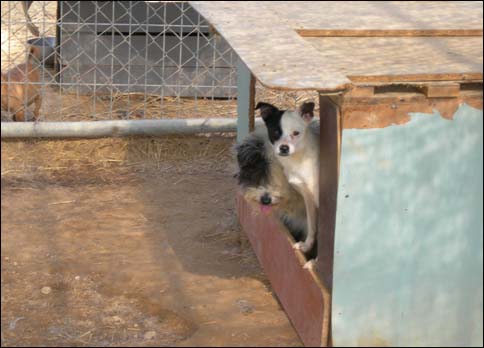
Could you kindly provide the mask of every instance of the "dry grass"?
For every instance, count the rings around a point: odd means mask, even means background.
[[[140,119],[199,118],[236,117],[236,100],[220,100],[185,98],[163,97],[138,93],[123,93],[112,95],[89,96],[59,93],[46,86],[41,111],[41,120],[52,121],[110,120],[115,119]]]
[[[2,187],[7,186],[13,190],[33,190],[43,187],[48,183],[64,185],[95,184],[112,184],[119,185],[139,183],[140,177],[161,176],[169,173],[181,176],[179,180],[175,180],[169,184],[182,186],[187,174],[204,175],[211,175],[215,172],[237,172],[233,152],[234,136],[224,134],[207,136],[172,136],[161,138],[112,138],[81,140],[10,140],[1,142],[1,175]],[[229,227],[234,233],[227,234],[226,229],[221,229],[202,237],[222,241],[236,239],[241,245],[240,253],[228,257],[237,259],[240,264],[253,264],[253,254],[248,246],[248,241],[245,236],[238,233],[239,226],[236,217],[232,216],[233,220]],[[49,204],[66,204],[75,203],[75,200],[61,200]],[[218,200],[220,193],[215,188],[211,198]]]
[[[193,118],[237,118],[237,100],[227,100],[165,97],[146,95],[139,93],[122,93],[114,95],[88,96],[65,94],[61,95],[49,88],[45,88],[44,103],[41,110],[41,120],[54,121],[106,120],[113,119],[128,119]],[[317,92],[284,92],[267,89],[258,84],[256,92],[256,101],[263,101],[272,103],[281,108],[294,109],[303,101],[310,100],[317,102]]]
[[[229,164],[233,165],[232,145],[234,141],[232,136],[207,136],[174,136],[162,138],[114,138],[90,140],[54,140],[2,141],[1,152],[1,174],[2,180],[19,180],[33,182],[60,176],[70,176],[101,177],[106,182],[110,181],[110,175],[121,171],[127,173],[164,171],[202,174],[207,171],[222,170]]]

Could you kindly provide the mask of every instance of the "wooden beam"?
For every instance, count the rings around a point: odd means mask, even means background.
[[[458,97],[460,93],[460,84],[456,83],[443,83],[441,84],[434,84],[424,85],[421,89],[424,94],[429,98],[452,97]]]
[[[348,93],[350,97],[372,97],[374,96],[375,88],[374,86],[359,86],[351,89]]]
[[[442,30],[436,29],[411,29],[407,30],[389,29],[380,30],[362,29],[296,29],[296,32],[303,37],[430,37],[428,36],[437,37],[468,37],[472,36],[476,37],[483,36],[483,29],[446,29]]]
[[[373,76],[369,75],[365,76],[361,75],[349,75],[348,78],[354,83],[378,83],[382,84],[393,83],[416,83],[424,81],[483,81],[483,75],[480,71],[475,73],[441,73],[415,74],[393,75],[389,75]]]
[[[483,90],[473,89],[470,88],[479,88],[479,83],[471,86],[460,85],[460,94],[456,97],[427,97],[422,91],[418,91],[407,93],[377,93],[372,97],[350,97],[349,93],[339,98],[335,96],[331,97],[335,103],[341,105],[341,110],[343,117],[342,125],[344,129],[384,128],[394,125],[399,125],[404,124],[410,121],[409,113],[427,113],[431,114],[438,111],[443,118],[451,119],[460,105],[467,104],[476,109],[482,110],[483,106]]]

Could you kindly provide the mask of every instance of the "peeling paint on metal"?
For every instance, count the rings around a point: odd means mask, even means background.
[[[343,132],[335,242],[333,304],[332,315],[334,346],[353,346],[368,342],[379,342],[383,345],[398,346],[420,345],[425,346],[466,346],[483,344],[483,112],[462,104],[450,121],[437,114],[412,114],[409,123],[378,129],[348,129]]]

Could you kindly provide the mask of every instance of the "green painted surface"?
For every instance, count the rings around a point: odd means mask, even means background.
[[[373,345],[466,346],[483,345],[483,112],[463,104],[450,122],[439,115],[413,114],[410,122],[404,125],[372,130],[344,130],[343,137],[336,230],[333,305],[333,337],[335,346],[360,345]]]

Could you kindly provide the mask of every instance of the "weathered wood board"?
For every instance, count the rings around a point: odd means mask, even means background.
[[[345,73],[348,78],[354,82],[391,82],[395,81],[406,82],[411,81],[416,82],[420,81],[453,80],[459,81],[477,79],[482,79],[483,65],[483,44],[482,37],[326,37],[306,37],[305,40],[318,50],[323,62],[331,62],[332,66]]]
[[[351,2],[273,2],[191,1],[192,6],[222,35],[260,82],[267,87],[276,89],[317,90],[328,93],[346,90],[355,82],[405,82],[482,80],[482,50],[483,6],[481,2]],[[307,38],[312,35],[319,37]]]
[[[194,1],[189,3],[208,21],[236,52],[252,73],[264,85],[271,88],[340,90],[349,86],[350,82],[342,73],[334,69],[328,64],[323,64],[319,52],[309,44],[291,28],[287,27],[282,21],[280,17],[267,10],[261,2],[242,2],[222,1],[218,2],[200,1]]]
[[[263,4],[265,9],[284,19],[284,23],[291,28],[306,30],[324,30],[329,34],[333,34],[339,31],[365,31],[376,30],[380,32],[396,30],[418,31],[429,30],[449,31],[482,29],[483,23],[483,6],[477,1],[270,1]]]

